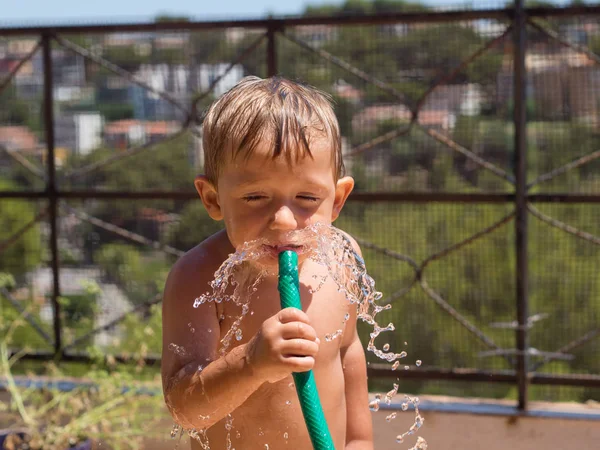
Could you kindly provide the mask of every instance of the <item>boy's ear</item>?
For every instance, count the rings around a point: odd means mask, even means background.
[[[223,216],[219,202],[216,188],[204,175],[200,175],[195,178],[194,183],[196,189],[201,199],[203,204],[209,215],[214,220],[222,220]]]
[[[336,184],[335,195],[334,203],[332,213],[332,222],[336,220],[338,217],[349,195],[352,191],[354,186],[354,182],[353,177],[347,176],[338,180]]]

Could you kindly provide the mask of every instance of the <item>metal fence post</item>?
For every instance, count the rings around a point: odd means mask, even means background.
[[[516,194],[515,199],[516,214],[515,219],[516,251],[516,293],[518,326],[516,332],[516,341],[518,351],[516,368],[518,389],[518,408],[526,411],[528,396],[528,338],[527,334],[528,304],[528,265],[527,182],[526,89],[526,69],[525,64],[526,42],[526,20],[524,8],[524,0],[515,0],[514,34],[514,142]]]
[[[58,236],[58,223],[57,214],[58,203],[55,174],[55,150],[53,98],[53,76],[51,43],[52,39],[50,32],[44,32],[42,36],[44,79],[44,95],[43,108],[47,153],[47,178],[46,193],[49,203],[50,239],[51,261],[53,280],[52,302],[54,315],[53,319],[54,331],[54,346],[55,354],[59,356],[62,346],[60,305],[58,301],[60,294],[59,260],[57,240]]]

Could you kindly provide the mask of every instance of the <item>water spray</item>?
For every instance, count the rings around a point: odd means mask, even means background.
[[[301,408],[306,423],[314,450],[334,450],[333,440],[329,431],[319,397],[317,388],[312,370],[306,372],[292,373]],[[294,251],[287,250],[279,253],[279,272],[278,289],[280,293],[281,309],[292,307],[302,310],[299,287],[298,256]]]

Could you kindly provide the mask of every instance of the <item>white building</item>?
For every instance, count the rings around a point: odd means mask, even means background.
[[[85,155],[100,147],[102,143],[103,117],[97,112],[81,112],[57,117],[55,121],[55,138],[56,146],[66,148],[79,155]]]

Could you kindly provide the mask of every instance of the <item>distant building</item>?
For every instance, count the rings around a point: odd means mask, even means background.
[[[216,64],[202,64],[197,67],[197,78],[198,82],[195,90],[200,91],[204,91],[208,89],[217,78],[224,74],[231,64],[226,63],[218,63]],[[216,85],[213,90],[214,96],[220,96],[236,85],[244,76],[243,66],[238,64],[233,67]]]
[[[62,147],[70,150],[72,153],[80,155],[87,155],[102,145],[102,139],[103,119],[99,112],[80,112],[56,117],[55,122],[55,142],[57,147]]]
[[[592,123],[599,123],[600,107],[597,94],[600,90],[600,68],[592,62],[587,55],[572,50],[556,51],[557,52],[532,54],[526,58],[527,71],[526,90],[528,101],[532,102],[531,109],[537,120],[568,120],[574,118],[581,118]],[[509,64],[497,75],[497,105],[506,108],[512,103],[514,76],[511,68]]]
[[[151,208],[141,208],[138,214],[136,222],[136,231],[146,237],[155,241],[164,241],[166,237],[168,237],[172,228],[179,222],[180,218],[179,214],[169,213],[163,210]]]
[[[364,95],[362,91],[356,88],[341,78],[334,83],[333,87],[333,91],[337,97],[342,98],[350,102],[355,104],[359,103],[362,99]]]
[[[372,132],[377,130],[377,126],[383,122],[393,121],[399,124],[404,123],[408,124],[412,118],[412,113],[409,108],[402,104],[394,104],[390,105],[374,105],[365,108],[355,115],[352,120],[352,126],[355,131],[362,132]],[[453,128],[455,124],[455,114],[448,110],[448,108],[440,107],[439,109],[425,108],[420,111],[418,117],[418,123],[426,127],[442,130],[448,130]]]
[[[132,119],[112,122],[105,125],[104,130],[104,140],[106,145],[118,149],[124,150],[132,146],[155,142],[159,141],[171,135],[180,129],[180,123],[172,121],[143,121]]]
[[[9,151],[35,151],[41,146],[36,135],[26,127],[22,126],[0,126],[0,145]]]
[[[10,152],[15,152],[21,155],[26,155],[41,162],[44,157],[44,150],[36,135],[29,129],[23,126],[0,126],[0,173],[6,170],[11,173],[14,163],[11,157],[5,154],[3,150]]]
[[[226,63],[219,63],[215,64],[201,64],[192,69],[189,65],[181,64],[142,64],[134,75],[157,92],[166,92],[182,105],[188,107],[194,94],[203,91],[208,90],[215,81],[226,72],[230,65]],[[134,111],[134,118],[141,120],[184,120],[184,113],[167,100],[137,84],[126,82],[126,85],[118,86],[114,89],[124,89],[119,96],[132,104]],[[220,96],[235,85],[245,75],[242,65],[235,65],[213,88],[214,96]]]

